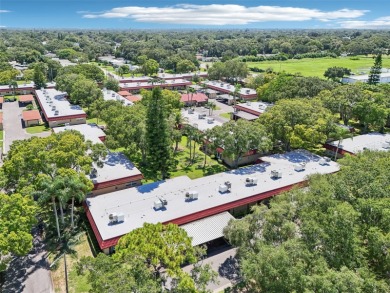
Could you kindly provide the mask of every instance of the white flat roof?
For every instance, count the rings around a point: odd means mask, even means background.
[[[219,81],[207,81],[205,84],[208,86],[214,87],[220,90],[228,91],[233,94],[235,90],[235,86],[231,85],[231,84]],[[256,94],[256,90],[242,87],[240,91],[240,95],[251,95]]]
[[[90,178],[94,184],[99,183],[106,182],[119,179],[138,175],[142,175],[138,168],[136,168],[132,162],[122,153],[118,152],[108,152],[106,158],[103,162],[103,167],[99,168],[94,162],[94,167],[97,171],[96,176],[90,176]]]
[[[104,100],[107,101],[111,100],[123,102],[122,103],[127,106],[132,106],[133,104],[134,103],[126,99],[125,98],[114,91],[105,89],[102,90]]]
[[[185,118],[189,121],[185,123],[195,127],[201,131],[203,132],[216,126],[221,126],[223,123],[220,122],[215,119],[214,116],[209,116],[209,110],[205,108],[204,111],[200,112],[199,111],[195,111],[191,114],[188,113],[188,109],[182,109],[181,112],[184,118]],[[199,114],[206,114],[206,118],[199,119]],[[210,119],[214,119],[212,123],[208,123],[209,118]]]
[[[192,180],[186,176],[179,177],[164,181],[157,182],[133,188],[105,194],[86,200],[95,223],[103,240],[113,239],[142,226],[145,222],[150,223],[167,222],[191,214],[256,195],[301,182],[307,179],[307,176],[317,173],[325,174],[335,172],[339,170],[338,164],[332,161],[325,165],[318,164],[320,157],[305,151],[301,150],[283,154],[278,154],[262,158],[264,163],[259,164]],[[109,217],[110,213],[123,213],[125,218],[124,222],[109,226]],[[167,209],[154,210],[154,202],[162,197],[168,201]],[[218,187],[226,181],[231,181],[231,193],[220,193]],[[190,191],[197,191],[199,195],[197,200],[185,201],[185,193]],[[306,161],[306,168],[301,172],[294,171],[294,164]],[[248,186],[245,183],[247,177],[252,177],[258,179],[258,185]],[[276,180],[270,177],[271,170],[282,171],[282,177]]]
[[[164,79],[170,78],[174,78],[183,79],[195,76],[207,76],[207,72],[192,72],[188,73],[179,73],[175,74],[165,73],[160,73],[159,72],[158,77]]]
[[[192,238],[192,245],[195,246],[220,238],[224,236],[223,232],[224,228],[228,225],[229,221],[235,218],[228,212],[224,212],[219,214],[205,218],[180,226],[182,228],[187,232],[188,236]]]
[[[154,87],[161,86],[159,87],[174,86],[180,86],[183,84],[187,85],[191,85],[191,82],[187,80],[181,79],[173,79],[171,80],[166,80],[162,83],[157,82],[152,84],[151,82],[137,82],[123,83],[120,85],[122,89],[123,88],[141,88]]]
[[[42,108],[48,118],[54,118],[75,115],[87,115],[80,106],[76,105],[71,105],[65,97],[67,93],[58,91],[54,89],[45,89],[43,90],[36,90],[36,96],[39,101]],[[58,115],[55,114],[56,109],[58,111]],[[52,110],[54,106],[55,110]]]
[[[382,151],[390,150],[383,147],[386,142],[390,142],[390,134],[370,133],[367,134],[356,136],[352,138],[343,139],[339,147],[341,149],[351,153],[357,153],[362,151],[366,149],[374,151],[384,150]],[[334,141],[327,144],[337,147],[339,141]]]
[[[369,76],[368,74],[363,74],[365,75],[352,75],[347,77],[347,78],[360,81],[364,81],[368,80]],[[381,73],[380,76],[380,78],[386,78],[390,77],[390,73]]]
[[[93,143],[102,143],[102,141],[98,138],[101,137],[105,137],[106,135],[103,131],[103,130],[99,128],[96,124],[79,124],[77,125],[71,125],[63,127],[59,127],[53,128],[53,132],[55,133],[59,133],[68,130],[75,130],[80,132],[85,138],[85,140],[89,140]]]
[[[243,108],[261,113],[263,113],[269,108],[273,106],[272,104],[263,102],[255,102],[247,101],[249,102],[237,104],[237,106],[239,106]]]
[[[23,89],[30,88],[34,88],[35,84],[33,82],[29,82],[31,83],[19,84],[18,85],[17,89],[21,90]],[[3,90],[7,90],[12,91],[12,89],[8,86],[10,85],[0,85],[0,89]]]

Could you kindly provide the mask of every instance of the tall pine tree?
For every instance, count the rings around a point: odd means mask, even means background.
[[[382,66],[382,58],[381,54],[378,54],[375,59],[374,65],[371,68],[368,80],[368,84],[375,85],[379,83],[380,81],[380,77]]]
[[[152,173],[157,177],[160,171],[163,180],[168,177],[168,172],[172,157],[172,143],[170,138],[170,134],[167,122],[167,112],[162,94],[162,91],[158,86],[152,90],[152,96],[148,104],[146,120],[146,132],[148,165]]]

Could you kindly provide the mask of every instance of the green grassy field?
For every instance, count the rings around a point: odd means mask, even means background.
[[[26,130],[27,133],[32,134],[40,133],[46,131],[50,131],[50,128],[48,128],[44,125],[39,125],[37,126],[27,127]]]
[[[352,73],[359,74],[363,72],[368,73],[375,60],[370,56],[368,57],[359,55],[358,60],[353,60],[349,57],[329,58],[319,58],[313,59],[309,58],[297,60],[292,59],[284,61],[276,61],[254,62],[247,62],[248,67],[254,67],[263,69],[272,68],[276,72],[284,71],[290,73],[300,73],[304,76],[313,76],[322,77],[327,68],[335,66],[348,68],[352,70]],[[382,64],[383,68],[390,68],[390,56],[382,56]]]

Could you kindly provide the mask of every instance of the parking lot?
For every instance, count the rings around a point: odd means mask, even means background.
[[[22,122],[22,113],[25,108],[23,107],[19,107],[19,103],[16,101],[13,102],[5,102],[3,105],[3,127],[4,131],[3,146],[3,154],[5,154],[9,151],[10,147],[15,140],[21,140],[30,138],[34,136],[45,137],[49,136],[52,132],[48,131],[36,134],[28,134],[23,127]]]

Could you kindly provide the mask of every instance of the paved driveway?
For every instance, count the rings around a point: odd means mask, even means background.
[[[45,137],[50,135],[51,131],[48,131],[36,134],[28,134],[25,130],[22,125],[22,113],[25,108],[19,107],[19,103],[16,101],[12,102],[7,102],[3,103],[3,118],[4,140],[4,148],[3,153],[5,154],[8,152],[13,141],[27,139],[33,136]]]
[[[235,257],[237,252],[237,248],[231,248],[226,250],[222,249],[222,251],[216,251],[203,260],[202,259],[202,264],[210,264],[213,270],[218,273],[218,284],[208,284],[207,289],[214,293],[223,291],[226,288],[230,287],[236,283],[239,279],[238,271],[239,267],[237,260]],[[190,265],[183,268],[184,271],[188,273],[190,272],[193,266]]]

